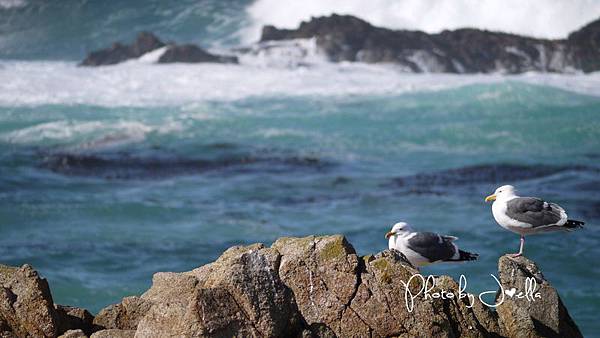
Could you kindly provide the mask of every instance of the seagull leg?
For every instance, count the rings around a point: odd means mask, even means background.
[[[522,256],[523,252],[525,239],[523,235],[521,235],[520,240],[520,248],[518,253],[510,255],[514,258]]]

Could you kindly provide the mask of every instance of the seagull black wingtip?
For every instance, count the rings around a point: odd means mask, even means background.
[[[567,220],[567,221],[564,226],[565,227],[571,229],[583,228],[584,223],[585,224],[583,221],[573,220]]]
[[[472,253],[461,250],[459,250],[459,257],[458,261],[470,261],[477,260],[479,256],[480,255],[476,253]]]

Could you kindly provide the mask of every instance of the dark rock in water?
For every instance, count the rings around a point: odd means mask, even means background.
[[[570,34],[567,39],[569,47],[573,54],[576,64],[575,68],[580,69],[587,73],[599,70],[600,68],[600,19],[598,19],[581,28],[581,29]]]
[[[492,184],[507,184],[511,182],[539,178],[552,175],[561,172],[572,170],[582,171],[583,170],[592,170],[597,171],[596,169],[579,166],[561,166],[539,165],[531,166],[527,165],[505,164],[496,164],[490,165],[484,164],[429,173],[423,173],[415,175],[397,178],[393,180],[394,184],[399,187],[413,188],[417,188],[421,191],[433,192],[430,189],[439,186],[443,187],[487,183]]]
[[[126,45],[119,43],[115,43],[109,48],[92,52],[82,61],[80,65],[85,66],[95,66],[116,64],[130,59],[137,58],[149,52],[165,46],[165,44],[154,35],[148,32],[140,32],[135,41],[130,45]]]
[[[562,302],[557,292],[544,277],[535,263],[525,257],[512,258],[506,255],[499,258],[499,272],[500,282],[504,290],[523,290],[528,286],[527,278],[531,281],[535,280],[536,290],[530,294],[532,298],[503,295],[498,295],[497,299],[501,297],[505,300],[497,307],[499,323],[506,337],[582,337],[581,333]],[[539,292],[539,298],[532,297]]]
[[[187,44],[185,45],[174,45],[169,47],[159,58],[158,63],[174,63],[178,62],[187,63],[199,63],[203,62],[224,63],[237,63],[238,61],[237,57],[233,56],[224,56],[211,54],[200,48],[194,45]]]
[[[80,66],[95,66],[116,64],[131,59],[138,58],[147,53],[160,48],[167,46],[167,45],[150,32],[141,32],[131,45],[127,45],[119,43],[114,43],[111,47],[104,49],[92,52],[81,62]],[[163,55],[160,56],[158,63],[172,63],[176,62],[195,63],[203,62],[224,63],[237,63],[237,58],[233,56],[224,56],[211,54],[197,46],[189,44],[183,45],[170,44]]]
[[[504,299],[495,312],[477,300],[476,296],[464,293],[457,282],[448,276],[436,277],[427,297],[423,292],[424,284],[418,279],[410,278],[419,272],[399,253],[387,250],[375,255],[359,257],[352,246],[342,235],[295,238],[280,238],[270,248],[260,244],[230,247],[213,263],[183,273],[161,272],[154,274],[151,288],[139,297],[127,297],[120,303],[101,311],[96,322],[111,328],[96,331],[92,337],[344,337],[582,337],[556,290],[545,280],[534,262],[522,257],[514,260],[505,256],[499,259],[500,282],[504,290],[524,290],[527,277],[535,279],[542,297],[531,302],[516,298]],[[37,325],[21,325],[14,322],[6,307],[0,307],[0,334],[7,337],[16,336],[57,337],[56,329],[42,333]],[[37,298],[26,297],[20,300],[19,323],[25,323],[27,318],[42,323],[49,316],[37,317],[46,309],[52,315],[54,308],[45,303],[39,304]],[[27,283],[19,285],[10,282],[18,269],[0,266],[0,287],[20,295],[28,294],[16,290],[29,290],[29,294],[39,291],[39,285]],[[81,337],[81,331],[67,331],[66,337]],[[29,267],[29,278],[37,279],[37,273]],[[52,325],[64,326],[58,315]],[[409,295],[413,300],[411,310],[407,307]],[[438,297],[444,293],[455,297]],[[467,297],[458,297],[461,292]]]
[[[169,154],[157,154],[153,156],[135,156],[122,152],[115,153],[56,153],[44,154],[41,166],[54,172],[66,175],[100,177],[110,179],[150,179],[170,177],[182,175],[191,175],[219,171],[230,173],[235,173],[255,171],[262,171],[275,173],[292,169],[310,169],[321,170],[331,164],[314,157],[304,157],[269,154],[243,154],[227,155],[204,159],[192,158],[184,158]]]
[[[313,18],[307,22],[302,22],[297,29],[278,29],[272,26],[263,27],[261,41],[284,40],[304,38],[316,38],[317,47],[332,61],[356,61],[370,63],[393,63],[403,66],[406,70],[414,72],[483,73],[497,72],[508,73],[520,73],[530,71],[553,72],[572,72],[576,70],[587,72],[600,70],[600,49],[598,21],[593,23],[570,35],[569,39],[559,40],[540,39],[504,33],[475,29],[446,30],[438,34],[429,34],[420,31],[394,30],[372,26],[367,22],[352,16],[334,14],[328,17]]]

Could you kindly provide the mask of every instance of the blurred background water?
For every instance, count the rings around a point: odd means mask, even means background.
[[[526,242],[526,255],[535,260],[557,289],[586,337],[599,332],[600,292],[597,288],[600,269],[595,260],[600,254],[600,74],[577,75],[527,74],[517,76],[485,75],[405,74],[391,66],[317,62],[309,66],[273,66],[255,59],[236,65],[151,65],[138,60],[103,68],[80,68],[75,65],[90,49],[106,46],[116,40],[132,40],[134,32],[150,29],[166,40],[193,42],[215,50],[246,43],[261,4],[244,1],[185,1],[167,5],[162,2],[59,2],[4,0],[0,5],[0,263],[12,265],[31,264],[49,280],[56,303],[83,306],[95,312],[127,295],[140,293],[149,288],[154,271],[185,271],[212,261],[228,246],[258,242],[269,243],[281,236],[343,233],[362,256],[388,248],[384,235],[393,223],[404,219],[420,230],[435,231],[459,237],[463,249],[480,253],[480,260],[465,264],[439,265],[424,269],[424,273],[466,275],[471,293],[492,290],[497,286],[489,274],[496,273],[498,256],[518,250],[518,237],[498,227],[483,199],[500,184],[514,184],[523,195],[541,196],[564,206],[572,218],[586,220],[586,230],[532,237]]]

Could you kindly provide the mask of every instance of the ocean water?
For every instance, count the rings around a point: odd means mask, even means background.
[[[84,306],[94,312],[126,296],[145,292],[155,271],[186,271],[212,261],[233,244],[270,243],[280,236],[344,233],[362,256],[386,249],[385,234],[393,223],[404,219],[418,229],[458,236],[461,248],[481,254],[478,262],[430,266],[423,272],[467,277],[469,292],[494,291],[498,256],[518,250],[518,236],[499,228],[483,198],[501,184],[514,184],[522,195],[538,195],[563,205],[572,218],[587,221],[585,230],[528,237],[525,248],[559,292],[585,336],[599,336],[600,293],[598,289],[600,245],[600,75],[523,74],[518,76],[488,75],[407,74],[390,65],[327,64],[318,54],[300,55],[293,48],[274,55],[243,55],[241,65],[152,65],[145,59],[102,68],[80,68],[75,65],[88,49],[106,45],[117,38],[132,39],[132,30],[125,22],[135,22],[135,30],[151,29],[172,40],[197,42],[217,50],[243,42],[244,31],[253,25],[247,2],[183,2],[171,8],[154,1],[150,5],[82,2],[72,11],[61,3],[6,1],[0,7],[0,197],[0,263],[14,265],[31,264],[48,278],[56,303]],[[60,22],[55,16],[68,12],[70,21]],[[22,25],[37,18],[35,26],[27,29]],[[310,48],[311,41],[298,42]]]

